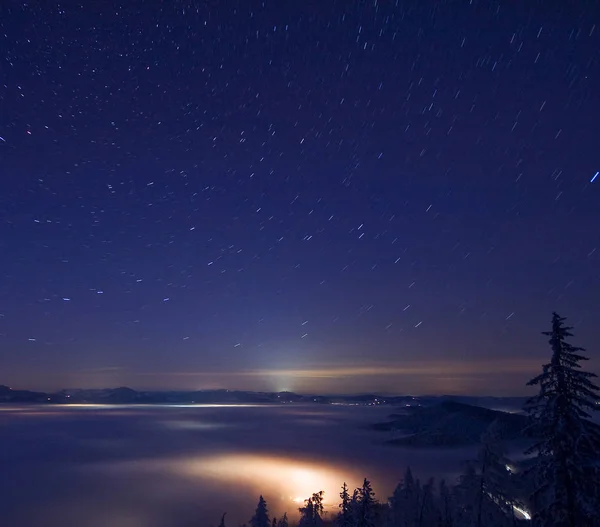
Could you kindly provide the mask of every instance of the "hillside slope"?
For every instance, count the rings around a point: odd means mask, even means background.
[[[419,406],[406,408],[404,414],[393,415],[390,421],[372,426],[376,430],[392,432],[394,437],[389,443],[408,446],[442,446],[451,447],[464,446],[478,443],[483,432],[496,420],[502,425],[505,440],[512,440],[521,438],[522,431],[526,423],[526,417],[519,414],[513,414],[453,401],[444,401],[440,403],[425,407]]]

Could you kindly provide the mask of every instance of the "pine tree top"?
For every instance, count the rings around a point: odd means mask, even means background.
[[[532,413],[541,404],[550,399],[560,407],[571,406],[581,418],[589,418],[590,414],[586,410],[595,411],[599,409],[600,396],[598,394],[599,388],[590,380],[597,377],[595,373],[582,371],[580,362],[590,360],[581,354],[586,349],[571,345],[566,339],[574,335],[570,332],[573,328],[565,325],[566,318],[554,312],[552,319],[552,330],[541,333],[550,337],[549,342],[552,349],[552,356],[550,362],[543,365],[543,372],[526,383],[529,386],[540,385],[540,393],[528,401],[525,408]]]
[[[537,484],[531,499],[536,506],[535,520],[540,526],[561,525],[577,526],[592,524],[588,522],[600,509],[595,489],[599,478],[598,463],[600,448],[600,427],[590,420],[590,411],[598,411],[600,399],[599,389],[591,380],[596,377],[594,373],[583,371],[580,363],[589,359],[580,353],[586,350],[570,344],[567,339],[573,336],[571,327],[565,325],[565,318],[553,312],[551,331],[542,333],[548,336],[552,351],[551,361],[543,365],[542,373],[532,379],[527,385],[539,387],[539,393],[528,401],[525,407],[530,416],[530,424],[527,430],[536,438],[536,442],[526,453],[536,453],[535,464],[532,469]]]

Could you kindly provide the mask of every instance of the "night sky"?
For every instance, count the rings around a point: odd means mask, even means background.
[[[600,174],[600,58],[600,9],[596,2],[563,0],[545,2],[280,0],[62,3],[2,0],[0,16],[0,383],[31,390],[81,387],[290,389],[298,392],[519,393],[549,353],[545,331],[555,309],[576,326],[576,343],[588,349],[591,370],[600,371]]]

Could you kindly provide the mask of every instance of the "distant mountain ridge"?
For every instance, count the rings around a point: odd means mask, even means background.
[[[65,390],[49,395],[49,400],[55,404],[73,404],[78,403],[101,404],[226,404],[266,404],[300,402],[310,402],[314,399],[310,396],[302,396],[289,392],[276,393],[266,392],[255,392],[232,390],[180,391],[138,391],[125,387],[110,389],[85,389]]]
[[[181,391],[176,390],[166,391],[139,391],[126,387],[103,389],[66,389],[51,393],[23,390],[14,390],[6,386],[0,385],[0,403],[73,404],[201,404],[256,404],[316,403],[327,404],[333,401],[328,397],[309,395],[299,395],[292,392],[258,392],[231,390]]]
[[[411,405],[431,406],[445,400],[451,401],[455,400],[491,408],[501,408],[507,406],[522,407],[517,398],[430,396],[417,397],[409,396],[383,396],[375,394],[343,395],[323,395],[299,394],[287,391],[281,392],[258,392],[239,390],[228,390],[224,389],[191,391],[187,390],[140,391],[125,387],[101,389],[66,389],[55,392],[44,392],[12,389],[7,386],[0,385],[0,403],[73,404],[278,404],[298,403],[376,405],[394,405],[404,407]]]
[[[38,392],[25,390],[13,390],[5,385],[0,385],[0,403],[44,403],[48,401],[48,394],[42,392]]]

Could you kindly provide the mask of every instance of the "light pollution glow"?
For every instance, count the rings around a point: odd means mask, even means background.
[[[394,364],[369,363],[337,365],[327,364],[311,364],[301,367],[263,368],[235,371],[137,371],[123,367],[99,368],[53,376],[56,389],[65,387],[102,388],[128,386],[136,389],[165,390],[171,389],[192,390],[225,389],[259,391],[294,391],[300,393],[319,393],[324,394],[369,392],[428,395],[452,394],[515,395],[527,393],[525,383],[538,371],[543,359],[480,359],[466,358],[462,361],[448,360],[406,361]]]
[[[271,511],[281,515],[284,511],[293,518],[298,507],[315,492],[324,491],[324,505],[326,509],[336,509],[339,500],[338,496],[342,482],[346,481],[350,488],[358,487],[362,482],[363,474],[359,467],[349,473],[347,468],[338,467],[328,463],[276,456],[245,454],[217,454],[215,455],[181,459],[141,460],[113,465],[112,469],[116,470],[171,473],[179,477],[211,481],[224,484],[235,484],[237,488],[246,487],[252,489],[255,495],[263,494],[269,503]]]
[[[381,365],[350,365],[344,366],[326,365],[312,368],[266,369],[247,370],[236,372],[219,372],[210,375],[241,377],[282,377],[324,379],[361,376],[406,375],[451,375],[462,376],[483,374],[491,371],[508,374],[535,371],[539,368],[540,360],[521,359],[517,360],[465,360],[464,362],[444,361],[411,362],[408,366],[387,364]],[[207,372],[201,372],[185,371],[187,372],[145,373],[137,374],[143,376],[165,375],[169,376],[186,377],[205,376]]]

